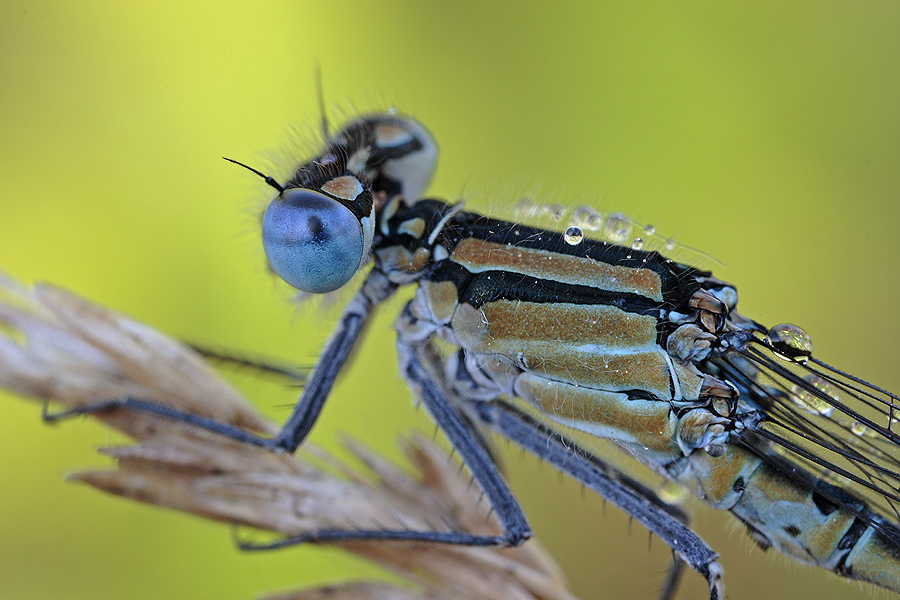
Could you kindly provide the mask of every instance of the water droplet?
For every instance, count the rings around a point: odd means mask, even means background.
[[[865,435],[868,430],[868,427],[862,423],[856,421],[851,425],[850,430],[854,435],[861,436]]]
[[[665,242],[665,248],[669,251],[673,250],[676,246],[676,242],[672,238],[668,238]]]
[[[773,347],[782,359],[805,363],[812,353],[812,344],[808,334],[802,328],[789,324],[780,324],[771,328],[763,341]]]
[[[794,384],[792,388],[792,400],[809,413],[829,416],[833,411],[833,404],[827,399],[822,397],[823,395],[836,400],[839,396],[838,388],[826,380],[814,374],[808,374],[802,378],[806,385]]]
[[[517,219],[526,219],[533,218],[537,212],[537,208],[534,202],[527,198],[522,198],[515,203],[513,208],[514,214]]]
[[[840,487],[846,487],[851,485],[851,480],[828,469],[822,469],[819,476],[823,480],[833,485]]]
[[[573,210],[570,220],[572,224],[580,227],[585,230],[596,231],[602,226],[603,220],[601,215],[591,207],[585,206],[580,206]]]
[[[555,222],[561,221],[566,212],[566,208],[559,204],[550,204],[548,205],[544,205],[541,207],[542,213]]]
[[[584,236],[583,232],[581,228],[573,225],[567,228],[564,233],[564,240],[570,245],[576,245],[580,244],[584,240]]]
[[[630,236],[631,224],[630,219],[619,213],[612,213],[607,219],[604,229],[605,237],[610,241],[616,243],[621,243],[627,240]]]
[[[387,112],[390,115],[395,115],[399,112],[396,106],[392,105],[388,107]]]
[[[649,236],[655,234],[655,227],[651,224],[647,224],[644,228],[645,233]]]
[[[687,490],[682,486],[670,481],[663,481],[658,487],[656,491],[658,498],[669,505],[678,505],[684,502],[684,500],[689,496]]]
[[[644,242],[642,238],[638,237],[637,236],[632,243],[632,248],[636,250],[641,250]]]

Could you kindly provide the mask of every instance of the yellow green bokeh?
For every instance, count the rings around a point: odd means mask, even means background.
[[[416,116],[432,130],[443,151],[432,193],[443,198],[471,198],[474,207],[500,214],[521,196],[619,211],[729,265],[708,264],[739,287],[742,311],[768,324],[794,322],[810,333],[818,356],[891,389],[900,389],[896,357],[900,191],[900,7],[890,2],[390,3],[339,1],[267,3],[4,2],[0,10],[0,269],[25,281],[52,281],[184,339],[311,363],[332,321],[289,305],[289,290],[268,278],[257,239],[256,216],[268,194],[250,174],[221,160],[223,155],[265,168],[278,167],[269,157],[315,146],[318,122],[314,69],[320,64],[331,118],[394,105]],[[263,592],[374,574],[376,570],[329,550],[307,548],[249,557],[235,552],[226,527],[116,499],[61,481],[67,469],[105,464],[94,448],[118,441],[88,420],[43,427],[37,404],[2,396],[0,406],[0,598],[252,598]],[[658,540],[647,550],[646,532],[600,502],[514,452],[507,453],[508,472],[540,537],[563,565],[581,598],[655,597],[669,554]],[[395,369],[390,329],[396,303],[382,311],[312,436],[329,449],[344,431],[397,458],[397,436],[416,426],[430,431],[427,418],[415,411]],[[722,555],[729,598],[870,597],[870,591],[754,550],[729,517],[692,505],[698,530]],[[258,387],[245,377],[240,383],[272,419],[284,419],[295,391]],[[703,594],[701,580],[689,572],[680,599]]]

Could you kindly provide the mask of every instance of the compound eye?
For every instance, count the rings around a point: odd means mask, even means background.
[[[262,218],[262,235],[264,250],[270,265],[281,278],[294,287],[309,293],[325,293],[338,289],[349,281],[361,266],[365,244],[363,231],[359,220],[349,209],[325,195],[303,188],[294,188],[285,191],[269,204]]]

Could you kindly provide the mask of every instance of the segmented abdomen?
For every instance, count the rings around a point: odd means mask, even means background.
[[[702,452],[695,452],[669,467],[666,474],[715,508],[728,510],[746,525],[751,538],[764,549],[771,547],[800,561],[825,568],[845,577],[866,581],[897,591],[900,587],[900,551],[889,535],[900,536],[900,530],[871,512],[863,503],[838,488],[795,469],[791,478],[784,473],[789,467],[784,460],[774,456],[762,457],[747,449],[730,444],[723,455],[714,457]]]

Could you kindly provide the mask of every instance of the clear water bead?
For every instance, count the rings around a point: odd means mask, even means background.
[[[632,249],[637,250],[641,250],[643,247],[644,241],[642,238],[638,237],[633,240],[632,245]]]
[[[527,198],[523,198],[514,203],[513,212],[515,217],[520,220],[533,219],[538,211],[537,207],[533,201]]]
[[[574,225],[578,226],[585,230],[591,231],[595,231],[599,230],[603,223],[603,218],[599,213],[589,206],[579,206],[573,210],[569,221]]]
[[[610,241],[616,243],[620,243],[624,242],[629,238],[631,229],[631,221],[625,216],[619,213],[613,213],[607,218],[604,229],[605,236]]]
[[[564,240],[570,245],[577,245],[581,243],[584,238],[584,234],[581,228],[573,225],[567,228],[564,233]]]
[[[820,414],[828,417],[833,411],[833,404],[821,396],[825,396],[837,400],[839,393],[838,388],[820,376],[813,374],[808,374],[802,378],[806,385],[794,384],[792,388],[792,398],[794,402],[808,412],[814,414]]]
[[[682,486],[670,481],[663,481],[657,488],[656,493],[660,500],[670,505],[678,505],[683,503],[689,496],[688,491]]]
[[[786,360],[796,362],[805,362],[812,354],[812,343],[808,334],[800,327],[790,324],[780,324],[771,328],[763,340],[777,351],[780,356]]]
[[[559,204],[545,204],[540,206],[540,211],[541,215],[549,219],[555,223],[559,223],[565,215],[566,211],[566,207]]]

